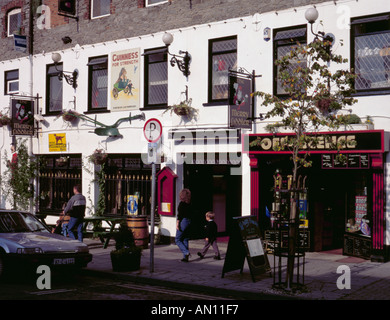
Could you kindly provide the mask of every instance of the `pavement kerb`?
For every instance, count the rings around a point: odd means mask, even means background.
[[[243,291],[235,289],[225,289],[195,284],[191,284],[191,291],[212,294],[218,296],[218,295],[231,297],[232,299],[247,300],[306,300],[301,298],[285,295],[272,294],[263,292],[255,292]],[[87,275],[101,278],[105,278],[114,280],[129,281],[139,284],[163,286],[174,289],[184,290],[188,290],[189,283],[185,283],[145,277],[146,276],[139,276],[126,273],[115,272],[109,272],[85,269],[82,272]]]
[[[92,267],[88,267],[82,270],[84,274],[97,277],[125,281],[129,281],[140,284],[151,285],[158,285],[174,289],[186,290],[190,284],[191,288],[191,291],[194,291],[211,294],[231,297],[232,299],[249,300],[306,300],[305,298],[299,297],[293,294],[285,293],[281,291],[269,292],[275,290],[260,290],[242,290],[236,286],[234,288],[229,287],[228,280],[226,286],[223,288],[210,285],[204,285],[191,282],[191,279],[187,282],[175,280],[170,280],[153,277],[152,273],[137,274],[129,272],[115,272],[111,270],[97,270]],[[115,247],[110,243],[107,249],[102,249],[102,245],[97,241],[88,243],[91,253],[98,252],[107,252],[107,257],[109,261],[106,261],[106,264],[111,264],[108,253]],[[220,245],[221,252],[226,252],[227,243]],[[196,244],[193,242],[192,250],[196,250]],[[198,242],[198,246],[203,242]],[[157,256],[154,261],[158,260]]]

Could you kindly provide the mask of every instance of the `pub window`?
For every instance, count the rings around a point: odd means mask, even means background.
[[[390,14],[373,16],[354,19],[351,22],[351,32],[352,46],[351,51],[352,57],[351,61],[357,77],[355,81],[355,89],[357,92],[372,93],[389,92],[390,88]]]
[[[11,70],[5,72],[5,80],[4,82],[5,86],[4,90],[4,94],[11,94],[18,93],[19,89],[19,70]]]
[[[91,17],[92,19],[110,15],[110,4],[111,0],[91,0]]]
[[[273,39],[274,43],[274,62],[289,54],[291,50],[299,45],[306,45],[307,41],[307,30],[306,26],[302,27],[299,27],[284,29],[275,30]],[[279,95],[285,95],[286,93],[283,87],[281,82],[278,78],[278,67],[274,65],[274,94]],[[291,71],[299,66],[304,67],[306,66],[306,61],[298,61],[291,65]]]
[[[7,36],[9,37],[14,35],[12,34],[16,34],[20,33],[20,30],[22,22],[21,8],[15,8],[8,12],[7,17]]]
[[[107,110],[108,78],[108,70],[107,63],[108,59],[106,55],[102,57],[95,57],[89,59],[88,68],[89,86],[88,93],[88,110],[90,111]]]
[[[70,154],[66,156],[59,155],[47,156],[41,156],[39,172],[39,212],[51,212],[60,213],[62,210],[65,203],[72,197],[74,185],[81,184],[81,174],[82,160],[80,155]]]
[[[54,65],[47,65],[46,88],[46,114],[59,114],[62,110],[63,85],[61,80],[58,77],[58,72]],[[57,69],[62,71],[62,63],[57,65]]]
[[[146,6],[150,6],[157,5],[161,4],[166,3],[169,1],[167,0],[146,0]]]
[[[151,176],[151,165],[144,164],[140,156],[135,154],[129,155],[110,154],[107,162],[104,167],[105,177],[105,210],[107,214],[120,215],[127,215],[129,209],[127,205],[130,197],[137,197],[137,207],[131,209],[136,211],[130,213],[141,215],[150,215],[151,193],[151,185],[152,181]]]
[[[228,97],[229,81],[228,74],[230,70],[237,70],[237,36],[233,37],[214,39],[209,41],[209,80],[208,101],[209,103],[216,102],[227,102]]]
[[[144,102],[145,107],[167,107],[168,91],[168,75],[167,52],[166,48],[160,48],[162,49],[146,50],[144,54],[145,60],[144,76],[145,82],[145,104]]]

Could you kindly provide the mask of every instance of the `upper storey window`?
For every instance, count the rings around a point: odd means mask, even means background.
[[[274,32],[274,62],[280,59],[287,55],[295,48],[299,45],[306,45],[307,41],[306,26],[296,27],[285,29],[279,29]],[[275,75],[273,84],[274,88],[274,94],[279,95],[285,95],[287,94],[283,87],[282,81],[278,79],[279,69],[274,63],[274,75]],[[291,61],[291,74],[298,66],[305,67],[306,65],[306,61]]]
[[[7,17],[7,35],[8,37],[13,36],[14,33],[18,34],[20,30],[22,22],[21,9],[19,8],[15,8],[8,12]]]
[[[166,3],[169,1],[166,0],[146,0],[146,6],[150,6],[155,5]]]
[[[390,14],[385,15],[364,17],[351,20],[351,28],[352,64],[357,77],[355,81],[355,90],[359,93],[377,93],[390,91]]]
[[[91,15],[92,19],[110,15],[110,4],[111,0],[91,0]]]

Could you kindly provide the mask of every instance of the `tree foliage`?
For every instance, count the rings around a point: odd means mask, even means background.
[[[322,130],[334,130],[348,123],[350,117],[337,112],[351,106],[358,101],[351,96],[355,92],[353,87],[355,75],[348,69],[334,68],[338,65],[347,63],[347,59],[343,59],[341,55],[332,54],[330,41],[317,39],[313,42],[306,45],[296,44],[288,54],[275,62],[277,67],[277,79],[286,94],[282,96],[278,96],[263,92],[255,92],[254,95],[262,98],[262,105],[271,108],[266,114],[265,118],[277,118],[281,126],[291,130],[295,135],[276,146],[277,150],[290,150],[294,167],[293,186],[295,186],[297,170],[302,166],[307,167],[312,165],[308,157],[311,151],[304,151],[312,144],[316,144],[318,137],[314,134]],[[344,147],[342,142],[331,146],[339,151]],[[257,144],[256,140],[251,144]]]
[[[27,146],[25,140],[22,140],[17,148],[18,161],[16,165],[10,163],[7,158],[7,154],[6,152],[3,159],[7,168],[2,175],[1,184],[2,191],[5,198],[8,202],[12,204],[13,209],[28,210],[31,200],[34,199],[34,179],[36,178],[38,170],[38,159],[35,158],[29,155]]]

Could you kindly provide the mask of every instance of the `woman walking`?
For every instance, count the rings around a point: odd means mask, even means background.
[[[189,234],[188,232],[190,224],[191,224],[192,210],[190,202],[191,202],[191,193],[189,189],[184,189],[180,191],[179,196],[180,202],[178,206],[178,211],[176,227],[177,230],[175,240],[176,244],[179,248],[183,254],[183,259],[180,261],[188,262],[190,254],[189,249]]]

